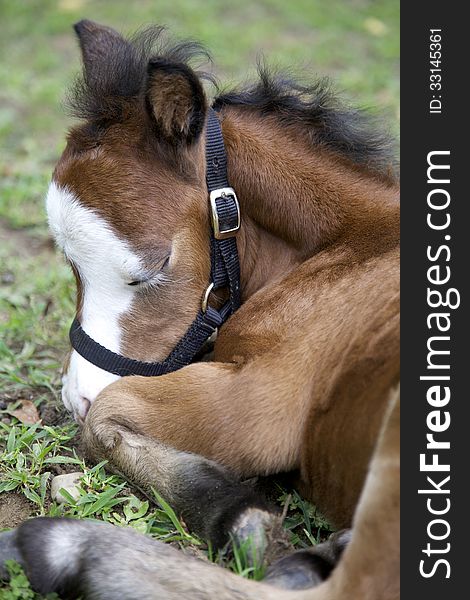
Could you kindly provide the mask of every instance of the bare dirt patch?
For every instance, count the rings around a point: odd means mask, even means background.
[[[21,494],[13,492],[7,492],[0,495],[0,530],[6,528],[12,528],[20,524],[32,515],[34,511],[28,500]]]

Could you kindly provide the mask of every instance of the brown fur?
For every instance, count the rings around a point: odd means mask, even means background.
[[[321,149],[313,155],[271,118],[264,119],[231,108],[222,115],[231,180],[239,195],[244,222],[238,239],[244,304],[223,329],[215,349],[215,364],[199,364],[159,379],[125,379],[108,388],[98,400],[92,416],[106,403],[107,410],[132,417],[137,428],[171,445],[217,460],[245,475],[300,468],[304,493],[317,502],[337,526],[346,526],[351,519],[384,410],[379,400],[398,378],[398,209],[395,186],[350,167]],[[196,189],[181,186],[172,174],[159,169],[159,178],[151,178],[139,156],[127,157],[133,168],[123,168],[123,161],[110,161],[109,152],[101,158],[83,158],[58,169],[59,182],[71,188],[85,204],[94,207],[141,255],[164,254],[172,247],[171,282],[151,298],[145,297],[134,305],[132,315],[123,318],[123,354],[143,360],[163,359],[193,319],[209,277],[206,200],[203,180]],[[173,195],[183,201],[159,206],[156,199]],[[127,189],[126,204],[116,203],[119,189]],[[139,211],[125,210],[135,202],[140,204]],[[367,436],[360,422],[367,421]],[[80,168],[80,179],[72,176]]]
[[[148,98],[152,108],[152,112],[163,136],[168,139],[172,137],[175,133],[180,133],[187,134],[192,110],[192,90],[188,81],[185,77],[171,73],[162,73],[157,71],[149,80],[148,89]]]
[[[229,180],[239,195],[243,224],[237,240],[240,258],[243,305],[221,330],[212,363],[199,363],[159,378],[127,377],[105,388],[91,408],[86,425],[89,439],[122,425],[180,450],[194,452],[228,467],[243,477],[298,469],[300,489],[339,527],[350,526],[385,415],[388,395],[399,378],[399,217],[398,188],[394,179],[319,144],[314,148],[299,123],[282,123],[275,114],[261,114],[253,108],[225,106],[220,113],[228,157]],[[173,148],[173,164],[153,137],[152,120],[140,102],[126,121],[112,125],[100,133],[98,150],[83,144],[84,127],[74,130],[54,176],[58,183],[71,189],[83,204],[99,212],[150,266],[171,253],[167,283],[154,292],[139,295],[130,314],[122,316],[123,339],[121,353],[140,360],[162,360],[193,321],[209,279],[209,229],[203,139]],[[183,101],[189,88],[179,75],[160,75],[159,87],[149,87],[152,106],[167,105],[173,92],[177,100],[173,110],[157,117],[164,132],[188,126],[189,113]],[[366,549],[356,550],[356,556],[335,578],[363,576]],[[386,480],[395,499],[398,478],[395,469]],[[397,598],[395,591],[383,595],[357,594],[357,598]],[[391,581],[396,575],[396,564],[387,566],[378,559]],[[376,519],[369,535],[387,537]],[[335,593],[318,598],[344,598]],[[367,487],[381,487],[375,478]],[[389,547],[398,533],[390,532]],[[374,505],[374,490],[367,499]]]

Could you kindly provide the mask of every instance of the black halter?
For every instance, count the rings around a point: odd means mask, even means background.
[[[144,362],[125,357],[109,350],[92,339],[82,328],[76,317],[72,323],[69,334],[72,347],[89,362],[102,369],[120,376],[132,375],[151,376],[159,376],[179,369],[191,363],[201,352],[208,342],[214,341],[219,327],[240,307],[240,274],[237,247],[235,237],[240,227],[240,213],[238,201],[234,190],[228,185],[227,174],[227,159],[220,124],[215,112],[209,109],[206,136],[206,179],[211,213],[212,227],[210,238],[211,256],[211,281],[203,297],[201,308],[195,319],[179,342],[166,359],[161,362]],[[208,305],[210,293],[220,288],[229,288],[229,298],[219,311]]]

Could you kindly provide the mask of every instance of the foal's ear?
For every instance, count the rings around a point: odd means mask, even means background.
[[[113,57],[128,46],[128,42],[115,30],[86,19],[84,19],[74,25],[74,29],[77,35],[79,41],[85,73],[88,80],[97,80],[102,76],[103,70],[103,65],[110,63],[110,57]]]
[[[184,143],[189,144],[197,140],[203,128],[206,110],[206,99],[201,82],[192,69],[181,63],[172,63],[162,59],[154,59],[149,62],[146,96],[148,110],[156,125],[159,134],[166,141],[172,144]]]

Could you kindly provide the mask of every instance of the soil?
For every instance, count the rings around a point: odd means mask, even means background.
[[[12,528],[20,524],[32,515],[34,511],[34,507],[29,502],[23,495],[13,492],[6,492],[0,495],[0,530],[8,528]]]

